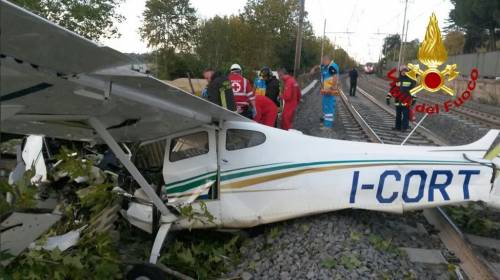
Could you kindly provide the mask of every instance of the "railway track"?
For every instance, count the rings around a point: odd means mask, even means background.
[[[448,117],[461,122],[468,126],[476,128],[480,131],[485,132],[490,129],[500,127],[500,115],[497,115],[484,112],[468,107],[464,105],[452,108],[448,113]],[[377,94],[385,96],[388,90],[388,82],[376,77],[371,77],[369,78],[365,76],[366,80],[370,82],[370,87],[375,89]],[[435,104],[442,104],[451,98],[447,96],[436,94],[430,95],[418,95],[418,103]]]
[[[339,111],[346,110],[349,112],[339,112],[341,121],[346,118],[341,115],[350,114],[351,120],[355,120],[358,124],[358,128],[365,134],[364,138],[372,142],[391,144],[400,144],[404,141],[411,129],[406,133],[396,132],[392,130],[393,120],[395,113],[374,97],[370,93],[358,88],[358,96],[348,98],[341,90],[341,104],[339,104]],[[468,279],[499,279],[500,275],[496,274],[495,269],[479,254],[474,250],[467,240],[465,236],[441,208],[437,208],[427,209],[423,211],[425,218],[431,224],[439,231],[439,235],[444,245],[459,258],[461,270],[465,273]],[[447,142],[439,138],[423,127],[419,127],[410,138],[405,142],[411,145],[445,145]],[[462,274],[457,270],[459,280]],[[351,134],[355,137],[360,137],[356,134]],[[349,127],[354,127],[351,123]]]
[[[340,102],[337,106],[337,116],[340,120],[343,125],[344,133],[347,138],[351,140],[365,142],[374,142],[378,141],[378,138],[374,137],[375,134],[369,134],[364,132],[364,129],[369,129],[368,124],[364,123],[361,115],[356,110],[353,118],[353,113],[349,107],[350,105],[346,102]],[[345,98],[345,96],[342,97]]]

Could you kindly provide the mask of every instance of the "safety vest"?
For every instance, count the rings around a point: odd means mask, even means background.
[[[221,106],[227,109],[229,109],[226,97],[226,91],[231,90],[232,92],[232,87],[229,80],[225,80],[222,84],[222,85],[219,89],[220,100],[221,102]]]
[[[254,91],[255,95],[265,96],[266,92],[266,84],[265,80],[261,79],[257,77],[254,81]]]
[[[386,96],[386,100],[389,104],[391,98],[395,98],[395,102],[394,100],[396,106],[410,106],[414,104],[418,98],[414,95],[412,95],[408,92],[413,88],[412,82],[407,80],[402,80],[404,81],[398,81],[395,85],[398,89],[395,94],[398,94],[398,96],[393,96],[393,93],[389,92]]]
[[[322,88],[321,92],[322,94],[333,95],[338,95],[337,85],[338,79],[339,68],[338,65],[333,62],[332,62],[328,65],[321,65],[321,78]],[[336,70],[337,74],[335,74],[331,73],[330,68],[334,68]],[[334,77],[337,76],[336,80],[335,81]],[[331,89],[334,88],[333,90]]]

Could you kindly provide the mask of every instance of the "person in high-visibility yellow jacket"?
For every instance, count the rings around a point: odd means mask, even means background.
[[[409,70],[405,65],[400,68],[400,74],[398,79],[395,83],[391,88],[389,93],[386,96],[386,101],[388,105],[390,105],[390,101],[393,97],[395,100],[396,113],[395,126],[392,130],[406,131],[409,127],[410,111],[410,107],[416,103],[416,97],[410,94],[410,90],[416,86],[416,82],[410,78],[406,75]]]

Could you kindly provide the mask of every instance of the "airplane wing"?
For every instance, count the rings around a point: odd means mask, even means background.
[[[86,122],[91,118],[97,118],[118,142],[135,142],[158,138],[169,134],[207,124],[229,120],[250,121],[241,116],[148,75],[133,70],[131,65],[137,62],[126,55],[107,47],[101,46],[12,4],[4,0],[0,0],[0,16],[2,31],[0,42],[0,92],[1,132],[19,134],[40,134],[64,139],[101,142],[100,138]]]

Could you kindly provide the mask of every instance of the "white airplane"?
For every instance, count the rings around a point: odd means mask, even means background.
[[[496,154],[484,159],[499,131],[493,130],[476,142],[468,145],[449,147],[391,145],[345,141],[306,136],[296,131],[285,131],[261,125],[147,75],[129,69],[135,62],[125,55],[109,48],[98,45],[12,4],[1,0],[1,128],[4,133],[44,135],[64,139],[107,144],[141,188],[134,195],[142,199],[131,203],[124,215],[131,223],[151,232],[153,206],[161,212],[160,226],[151,254],[150,262],[156,262],[165,237],[170,229],[192,228],[243,228],[290,219],[297,217],[350,208],[402,213],[406,211],[472,201],[483,201],[493,207],[500,207],[500,183],[494,163],[500,164]],[[189,221],[176,213],[179,206],[190,204],[198,210],[202,201],[215,219],[211,222]],[[140,172],[145,167],[158,167],[164,177],[160,196]],[[119,143],[141,143],[132,159],[120,147]]]

